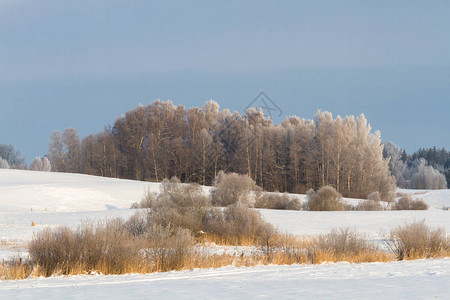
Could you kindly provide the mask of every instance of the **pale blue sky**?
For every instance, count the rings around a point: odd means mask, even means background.
[[[201,105],[213,98],[224,108],[242,111],[260,91],[265,91],[284,111],[284,118],[290,114],[311,119],[318,108],[342,115],[364,113],[374,128],[381,130],[383,141],[391,140],[411,152],[421,147],[436,146],[450,148],[450,123],[448,119],[450,108],[450,1],[189,1],[78,0],[74,1],[46,0],[35,1],[19,0],[0,0],[0,143],[12,143],[26,156],[28,163],[34,156],[46,154],[48,138],[53,130],[75,127],[82,136],[102,130],[104,125],[112,124],[116,118],[139,103],[145,104],[158,99],[169,100],[188,107]]]

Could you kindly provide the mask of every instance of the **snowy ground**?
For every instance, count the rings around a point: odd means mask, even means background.
[[[99,295],[112,298],[137,298],[146,295],[152,298],[287,298],[379,298],[388,294],[402,298],[450,298],[446,287],[450,285],[450,259],[378,264],[339,264],[315,266],[276,266],[249,268],[236,268],[230,267],[217,270],[199,270],[146,275],[103,276],[33,279],[16,282],[0,282],[0,299],[48,297],[53,298],[81,297],[94,298]],[[26,256],[25,246],[35,232],[45,227],[63,225],[74,227],[84,220],[96,220],[115,217],[129,218],[135,211],[128,209],[132,203],[140,201],[146,189],[155,192],[159,191],[159,184],[81,175],[11,170],[0,170],[0,259],[19,255]],[[450,211],[445,211],[440,208],[450,205],[450,190],[436,191],[420,191],[400,190],[421,198],[432,207],[427,211],[336,212],[317,212],[260,210],[264,218],[283,231],[300,235],[311,235],[328,232],[332,228],[349,226],[367,234],[370,240],[380,241],[382,237],[381,231],[387,231],[394,226],[415,220],[425,220],[428,225],[445,227],[450,233]],[[358,199],[347,199],[354,205]],[[216,251],[230,251],[217,248]]]
[[[238,268],[228,267],[216,269],[173,272],[145,275],[99,276],[83,276],[44,278],[29,280],[0,282],[0,298],[9,299],[137,299],[145,298],[156,299],[365,299],[383,299],[387,297],[394,299],[449,299],[450,259],[443,260],[425,260],[406,262],[359,264],[341,263],[326,265],[263,266],[248,268]]]
[[[5,212],[66,212],[97,211],[112,210],[120,208],[129,208],[132,203],[140,201],[146,189],[157,192],[160,184],[152,183],[99,177],[75,174],[13,170],[4,170],[0,169],[0,211]]]

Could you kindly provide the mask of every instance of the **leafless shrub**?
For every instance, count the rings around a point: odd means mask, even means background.
[[[150,191],[151,190],[147,190],[144,195],[139,205],[135,205],[135,206],[131,208],[152,208],[156,203],[158,198],[158,194]]]
[[[374,191],[376,192],[373,192],[368,195],[367,200],[377,201],[381,201],[381,196],[379,191]]]
[[[300,201],[296,198],[291,198],[287,193],[283,194],[265,193],[257,198],[255,204],[255,208],[277,209],[284,210],[301,210],[301,205]]]
[[[149,227],[149,224],[148,219],[146,214],[139,211],[132,216],[124,224],[124,229],[128,232],[134,236],[137,236],[142,235],[146,233]]]
[[[171,226],[174,227],[179,227],[192,230],[194,232],[200,231],[203,227],[203,223],[204,215],[206,208],[202,208],[186,207],[179,206],[172,202],[168,199],[163,197],[159,201],[157,205],[153,209],[148,212],[149,223],[153,225],[159,225],[165,227]]]
[[[194,246],[195,242],[190,230],[181,228],[165,227],[158,225],[153,225],[146,234],[147,239],[149,243],[144,252],[147,259],[149,259],[152,266],[156,271],[180,270],[186,263],[186,261],[192,253],[192,247]]]
[[[195,233],[200,232],[211,234],[223,241],[228,242],[232,241],[239,244],[245,241],[250,241],[262,244],[268,244],[271,236],[276,233],[272,226],[263,220],[258,212],[251,209],[241,200],[223,209],[211,207],[209,199],[203,195],[197,187],[187,186],[184,187],[178,182],[171,181],[162,189],[161,193],[156,202],[148,212],[146,222],[152,226],[160,226],[164,228],[179,228],[188,229]],[[136,225],[132,228],[142,228],[141,224],[135,221]]]
[[[395,206],[395,210],[409,210],[410,208],[410,204],[412,201],[412,197],[409,195],[404,195],[396,202]]]
[[[249,238],[256,238],[263,237],[264,240],[266,234],[274,233],[273,226],[263,220],[260,214],[256,211],[248,208],[244,205],[240,203],[237,203],[228,207],[224,211],[224,218],[226,222],[231,225],[232,232],[229,232],[230,235],[237,235]]]
[[[379,202],[384,202],[391,203],[395,201],[396,193],[392,191],[388,192],[383,198],[380,192],[378,191],[374,191],[376,192],[373,192],[368,195],[367,200],[371,200]]]
[[[231,173],[227,174],[222,171],[217,175],[214,184],[215,189],[212,194],[212,201],[215,206],[220,206],[224,207],[235,203],[239,201],[251,207],[254,205],[254,199],[251,192],[256,189],[256,183],[247,175],[243,175],[235,173]]]
[[[373,200],[364,200],[360,202],[359,202],[357,206],[356,205],[355,210],[360,211],[379,211],[383,210],[383,208],[381,204],[377,201]]]
[[[417,199],[412,201],[411,200],[410,209],[413,210],[426,210],[430,207],[421,199]]]
[[[155,199],[151,199],[151,209],[147,211],[145,217],[141,216],[136,216],[129,220],[125,225],[132,234],[137,234],[141,233],[148,228],[153,228],[157,226],[164,228],[181,228],[190,230],[194,233],[203,232],[212,234],[223,240],[229,241],[233,240],[240,244],[243,241],[255,241],[267,243],[268,237],[275,231],[268,223],[264,222],[258,212],[249,209],[247,204],[242,200],[242,196],[246,193],[237,192],[232,195],[240,195],[240,200],[224,209],[213,208],[210,203],[209,198],[203,194],[200,186],[186,185],[181,184],[178,179],[174,178],[163,182],[160,195]],[[221,193],[231,190],[219,189]],[[247,196],[251,191],[247,189]],[[236,179],[235,176],[231,176],[232,179]],[[220,176],[228,176],[224,174]]]
[[[207,207],[186,207],[178,206],[174,204],[163,198],[159,203],[158,206],[151,210],[148,215],[151,224],[155,224],[165,226],[171,226],[184,228],[192,230],[193,232],[197,232],[202,230],[205,218],[205,215],[208,209]]]
[[[351,229],[347,227],[348,228],[334,229],[328,234],[319,235],[314,244],[316,250],[325,251],[330,251],[337,256],[356,255],[365,252],[375,250],[375,247],[367,242],[366,238],[361,234],[356,231]]]
[[[202,229],[206,212],[211,207],[210,198],[203,193],[201,186],[197,185],[183,184],[175,177],[170,180],[164,180],[161,185],[161,191],[159,195],[154,193],[146,192],[141,203],[141,207],[151,208],[147,211],[145,223],[148,228],[151,225],[159,225],[165,227],[172,226],[185,228],[196,232]],[[128,225],[143,229],[142,228],[144,222],[141,217],[134,220],[130,220]],[[136,229],[138,232],[142,230]]]
[[[395,210],[426,210],[428,209],[428,205],[421,199],[419,199],[413,200],[411,195],[404,195],[397,201],[394,207]]]
[[[190,256],[195,241],[190,230],[178,227],[156,225],[148,226],[144,215],[136,215],[127,222],[117,219],[100,222],[96,224],[86,223],[73,230],[67,227],[61,227],[54,229],[47,229],[35,236],[29,246],[30,259],[33,264],[39,267],[44,276],[49,276],[56,273],[65,275],[82,272],[89,273],[93,271],[101,272],[105,274],[122,274],[128,272],[140,272],[165,271],[178,269],[186,264],[185,260]]]
[[[95,225],[91,223],[81,225],[75,231],[67,227],[59,227],[55,229],[47,229],[35,235],[29,245],[28,251],[30,255],[31,261],[37,265],[45,271],[45,275],[49,276],[55,273],[65,274],[69,274],[75,269],[82,269],[88,272],[92,271],[96,271],[101,269],[110,274],[120,274],[126,272],[127,268],[133,265],[139,265],[141,256],[139,251],[142,247],[140,239],[132,238],[132,235],[124,229],[122,220],[117,219],[101,222]]]
[[[225,242],[229,242],[237,244],[241,244],[246,241],[251,244],[256,243],[260,245],[269,245],[271,239],[277,232],[272,225],[264,221],[258,211],[249,208],[244,204],[238,202],[229,206],[223,210],[217,209],[212,209],[208,215],[205,224],[204,231],[212,234],[221,239]]]
[[[385,243],[394,253],[398,260],[437,257],[443,255],[448,255],[449,251],[449,241],[443,228],[432,229],[425,224],[424,220],[415,222],[409,224],[401,225],[391,230],[390,235],[385,239]]]
[[[192,184],[182,184],[178,178],[174,177],[169,180],[165,179],[161,184],[160,189],[160,194],[154,202],[158,202],[160,200],[166,200],[171,202],[177,206],[182,207],[193,207],[197,208],[202,207],[206,207],[210,206],[210,201],[208,197],[204,194],[200,185]]]
[[[317,192],[313,192],[309,191],[307,195],[308,199],[307,206],[308,210],[315,211],[337,211],[346,210],[346,205],[342,198],[342,195],[336,191],[333,187],[329,186],[322,186]]]

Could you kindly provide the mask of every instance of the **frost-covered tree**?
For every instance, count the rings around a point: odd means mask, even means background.
[[[395,190],[395,180],[390,174],[388,167],[388,161],[384,159],[382,154],[383,146],[381,142],[381,136],[378,131],[371,133],[371,127],[363,114],[355,118],[350,116],[343,119],[338,117],[334,120],[330,112],[319,112],[315,117],[316,130],[314,140],[314,151],[313,160],[315,160],[319,177],[315,187],[330,185],[338,191],[346,196],[366,198],[370,192],[379,191],[383,200],[387,200],[391,198],[392,194]]]
[[[51,136],[49,142],[48,152],[48,156],[54,171],[60,172],[64,172],[77,173],[81,171],[81,144],[80,139],[76,130],[72,128],[66,128],[62,134],[58,131],[54,131]]]
[[[30,167],[31,170],[38,171],[47,171],[47,172],[51,171],[51,164],[48,158],[46,157],[40,158],[42,157],[36,157],[34,161],[32,163]]]
[[[412,177],[411,187],[415,189],[447,189],[447,184],[445,176],[437,170],[432,167],[428,165],[425,159],[421,158],[416,162],[416,166],[415,171]]]
[[[65,156],[63,143],[60,131],[54,130],[49,140],[48,152],[48,156],[49,158],[54,171],[61,172],[65,172],[66,170]]]
[[[403,188],[409,188],[409,177],[410,177],[408,168],[406,163],[402,159],[404,151],[398,146],[391,142],[389,142],[384,145],[383,153],[385,157],[389,159],[389,168],[392,174],[396,179],[397,186]]]
[[[65,158],[66,170],[67,172],[78,173],[80,170],[80,139],[77,132],[74,128],[66,128],[62,135],[62,140],[65,150]]]
[[[208,170],[212,168],[212,158],[208,151],[211,149],[212,137],[205,128],[204,128],[197,134],[197,142],[194,148],[194,151],[199,154],[199,159],[197,160],[198,168],[198,173],[200,184],[205,185],[207,184],[206,179],[206,175],[208,174]]]
[[[396,145],[391,142],[385,144],[383,155],[390,160],[389,165],[391,173],[396,177],[397,185],[402,188],[425,189],[439,189],[446,188],[449,176],[450,159],[446,150],[433,148],[427,149],[421,149],[411,155],[407,155],[406,152]]]
[[[390,175],[387,158],[383,160],[381,138],[379,132],[373,132],[364,115],[333,118],[330,112],[318,112],[313,120],[306,120],[293,116],[286,119],[281,125],[275,124],[264,113],[262,109],[249,108],[243,115],[225,110],[220,110],[217,103],[210,101],[202,107],[187,109],[180,105],[175,107],[171,101],[156,101],[145,106],[141,105],[117,118],[113,126],[101,133],[89,135],[80,141],[75,130],[53,133],[50,139],[48,156],[54,170],[141,180],[158,181],[175,176],[183,182],[195,182],[208,185],[212,184],[220,171],[246,175],[266,191],[295,192],[303,193],[312,188],[316,190],[325,185],[330,185],[346,197],[366,197],[370,192],[378,191],[383,200],[387,200],[395,189],[395,179]]]
[[[25,166],[25,159],[21,157],[20,151],[16,151],[14,145],[9,145],[3,144],[1,145],[0,146],[0,155],[4,160],[8,162],[9,167],[15,169],[23,169]]]
[[[50,172],[52,168],[51,169],[51,164],[49,159],[47,157],[43,157],[45,158],[42,158],[42,171],[45,171]]]
[[[4,159],[0,157],[0,169],[9,169],[10,167],[7,161]]]
[[[411,165],[416,160],[422,158],[426,159],[427,163],[434,168],[441,172],[445,174],[448,185],[450,184],[450,152],[449,152],[443,148],[441,149],[434,147],[433,148],[423,149],[419,149],[418,151],[407,157],[408,161]]]

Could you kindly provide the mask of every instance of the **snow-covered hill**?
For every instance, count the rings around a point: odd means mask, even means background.
[[[146,189],[153,191],[159,191],[159,184],[153,183],[117,179],[75,174],[0,169],[0,211],[21,212],[37,211],[60,212],[70,212],[91,211],[108,210],[120,208],[129,208],[132,203],[140,201]]]

